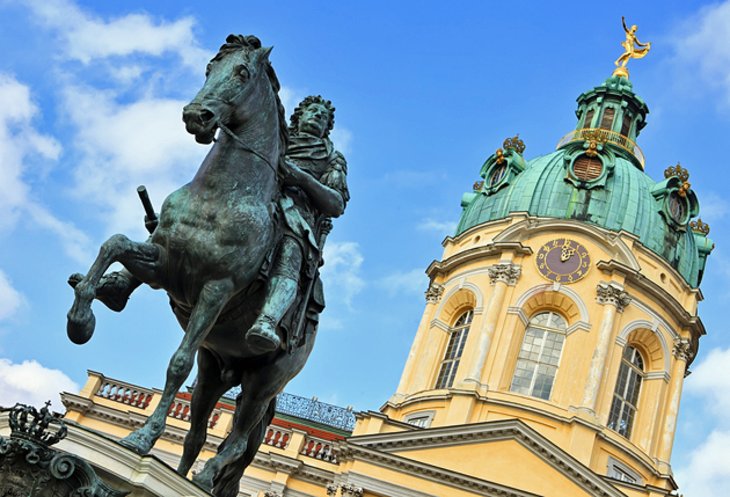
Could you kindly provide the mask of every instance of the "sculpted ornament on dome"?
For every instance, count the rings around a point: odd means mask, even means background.
[[[703,222],[701,218],[690,222],[690,227],[694,233],[698,233],[705,236],[709,235],[710,229],[709,225],[707,223]]]
[[[489,157],[482,167],[480,175],[484,180],[479,189],[484,194],[489,195],[510,184],[514,178],[526,168],[526,163],[522,155],[525,149],[525,143],[517,136],[505,139],[502,148],[497,149],[493,155]],[[476,184],[475,191],[477,191]]]
[[[631,298],[627,292],[621,287],[612,283],[601,283],[597,285],[597,303],[604,305],[612,305],[616,307],[618,312],[622,312],[631,301]]]
[[[521,274],[521,266],[509,263],[498,263],[487,268],[490,280],[490,284],[494,285],[498,282],[503,282],[509,285],[515,285]]]

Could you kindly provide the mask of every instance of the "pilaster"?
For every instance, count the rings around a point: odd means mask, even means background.
[[[673,353],[674,358],[670,381],[670,393],[668,397],[668,403],[662,431],[658,454],[658,458],[663,471],[669,472],[669,464],[676,427],[680,401],[687,364],[691,356],[691,345],[689,340],[685,339],[679,339],[674,342]]]

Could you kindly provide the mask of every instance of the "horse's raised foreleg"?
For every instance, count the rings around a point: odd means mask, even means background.
[[[178,473],[185,476],[193,465],[205,442],[206,438],[209,418],[221,396],[234,385],[234,381],[225,381],[222,377],[218,362],[211,352],[204,348],[198,350],[197,360],[198,368],[198,373],[191,401],[190,428],[184,440],[184,447],[182,456],[177,469]]]
[[[182,342],[171,358],[167,371],[166,381],[162,395],[158,405],[142,427],[125,438],[120,443],[140,454],[145,454],[149,452],[157,439],[162,435],[165,425],[167,414],[177,393],[192,369],[195,354],[203,341],[216,322],[218,317],[234,292],[234,283],[229,279],[208,281],[204,284],[193,310]]]
[[[103,243],[97,257],[86,276],[76,283],[74,288],[75,296],[74,302],[68,314],[67,331],[69,337],[74,343],[82,344],[88,341],[94,332],[95,318],[91,308],[91,304],[96,294],[96,290],[104,273],[115,262],[120,262],[134,274],[146,282],[154,282],[162,255],[162,248],[157,244],[135,242],[118,233]]]

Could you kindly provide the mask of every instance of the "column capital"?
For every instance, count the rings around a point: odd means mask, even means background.
[[[493,285],[498,282],[503,282],[511,286],[515,285],[521,274],[521,266],[511,263],[497,263],[487,268],[491,284]]]
[[[675,358],[688,362],[692,355],[692,351],[691,342],[687,339],[679,339],[675,340],[673,348],[673,354]]]
[[[431,282],[425,294],[425,298],[428,303],[438,303],[443,295],[444,290],[444,286],[435,282]]]
[[[618,312],[622,312],[631,301],[631,297],[623,288],[623,287],[615,283],[599,283],[596,288],[597,296],[597,303],[604,305],[612,305],[616,307]]]

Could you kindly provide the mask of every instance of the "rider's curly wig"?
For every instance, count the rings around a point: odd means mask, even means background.
[[[309,96],[302,100],[294,111],[291,117],[289,129],[290,133],[294,134],[298,133],[300,119],[306,108],[313,104],[319,104],[323,106],[327,109],[329,116],[328,125],[324,135],[324,137],[328,137],[329,133],[334,128],[335,112],[335,108],[329,100],[325,100],[322,96],[316,95],[318,96]]]

